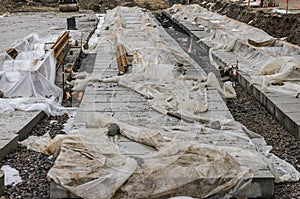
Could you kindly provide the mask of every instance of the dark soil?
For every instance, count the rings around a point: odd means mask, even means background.
[[[47,179],[47,174],[50,169],[54,164],[54,160],[46,155],[30,150],[28,150],[24,147],[19,146],[17,151],[7,156],[3,162],[2,160],[2,165],[9,165],[13,168],[17,169],[20,173],[20,175],[23,181],[15,186],[6,186],[4,195],[6,199],[18,199],[16,198],[25,199],[33,199],[50,198],[50,183]]]
[[[263,30],[272,36],[278,38],[282,38],[286,37],[287,41],[294,44],[300,45],[300,14],[288,14],[290,15],[275,13],[269,10],[260,8],[249,8],[246,6],[223,0],[224,1],[216,0],[192,0],[191,4],[192,3],[199,3],[203,7],[216,12],[220,14],[225,15],[231,18],[248,24]]]

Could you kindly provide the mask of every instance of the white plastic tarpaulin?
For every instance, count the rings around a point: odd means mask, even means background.
[[[62,99],[62,90],[55,85],[56,69],[56,59],[54,58],[54,54],[52,50],[44,51],[44,42],[38,38],[37,34],[31,34],[25,38],[17,45],[12,48],[16,50],[17,55],[14,59],[6,53],[0,54],[0,89],[4,94],[5,98],[1,100],[1,106],[0,113],[6,112],[10,109],[32,110],[43,110],[45,111],[50,110],[49,105],[53,108],[54,106],[58,107]],[[32,108],[30,108],[30,103],[34,102],[44,103],[46,99],[47,103],[43,106],[39,106],[32,104]],[[25,103],[24,106],[21,106],[20,103]],[[19,98],[17,99],[11,100],[11,98]],[[41,109],[37,107],[45,107]],[[26,107],[23,109],[21,107]]]

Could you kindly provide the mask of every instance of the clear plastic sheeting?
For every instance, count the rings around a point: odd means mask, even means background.
[[[258,84],[271,91],[286,93],[288,89],[290,95],[294,95],[300,92],[299,88],[300,84],[300,67],[299,63],[300,57],[300,47],[272,37],[263,31],[251,26],[234,20],[216,13],[207,10],[197,5],[182,5],[178,4],[168,9],[168,11],[172,17],[184,23],[189,23],[198,26],[204,26],[209,36],[201,39],[204,43],[210,47],[209,55],[211,63],[213,63],[218,69],[219,62],[214,55],[219,55],[226,58],[226,62],[235,63],[237,59],[239,62],[239,69],[249,75],[253,84]],[[261,72],[270,67],[279,71],[271,75]],[[272,43],[272,45],[264,46],[263,43]],[[293,80],[289,79],[291,74],[293,74]],[[227,55],[230,51],[231,56]]]
[[[61,115],[71,109],[65,108],[63,107],[52,98],[37,97],[33,98],[25,97],[21,97],[23,98],[16,98],[10,99],[4,98],[6,99],[0,99],[0,114],[7,114],[11,113],[16,110],[29,111],[43,111],[48,115]]]
[[[37,110],[46,110],[48,115],[51,108],[49,104],[57,106],[57,103],[60,103],[62,99],[62,90],[54,84],[56,73],[56,59],[54,58],[54,54],[52,50],[44,51],[44,42],[38,38],[37,34],[31,34],[25,38],[17,45],[14,48],[18,55],[14,59],[6,53],[0,55],[0,89],[4,94],[5,99],[0,100],[1,106],[0,113],[3,113],[13,109],[26,110],[24,111]],[[30,103],[34,103],[37,102],[40,104],[34,104],[30,107]],[[11,98],[15,98],[12,101]],[[45,102],[42,106],[41,104]]]
[[[230,85],[226,85],[223,89],[216,84],[216,78],[212,75],[206,76],[199,66],[188,57],[178,46],[165,43],[170,37],[165,36],[162,27],[153,27],[158,25],[149,13],[139,8],[130,8],[118,7],[107,12],[99,40],[99,44],[104,45],[108,53],[115,53],[117,44],[123,44],[133,56],[133,65],[129,73],[122,76],[107,78],[102,74],[94,74],[76,85],[78,88],[85,85],[90,81],[100,81],[104,83],[116,82],[120,85],[134,90],[146,96],[151,107],[164,115],[173,114],[178,114],[182,119],[186,118],[193,122],[187,123],[182,120],[178,126],[171,125],[158,129],[154,124],[149,127],[140,127],[126,123],[131,118],[125,118],[121,121],[113,117],[114,113],[110,112],[105,115],[98,113],[86,115],[86,128],[80,128],[72,131],[67,135],[58,136],[49,142],[47,136],[41,143],[41,147],[37,146],[40,141],[23,142],[28,148],[33,147],[57,158],[53,167],[48,174],[49,179],[78,196],[84,198],[150,198],[186,195],[199,198],[220,197],[228,198],[238,195],[239,191],[247,189],[254,177],[263,178],[267,172],[269,178],[275,176],[277,182],[299,180],[300,175],[291,165],[280,159],[274,159],[270,152],[272,148],[267,145],[263,137],[248,130],[242,125],[232,120],[211,121],[215,118],[203,118],[199,113],[207,110],[207,86],[218,87],[219,92],[227,92],[234,97],[235,92],[230,89]],[[116,135],[113,142],[108,137],[108,127],[112,122],[119,126],[121,135]],[[192,66],[197,76],[183,74],[181,66],[186,67]],[[254,190],[257,195],[263,194],[258,190]],[[129,148],[133,148],[133,153],[129,153]],[[127,147],[128,151],[124,150],[124,144]]]
[[[86,78],[85,80],[76,80],[73,90],[83,90],[89,81],[113,82],[125,87],[132,89],[148,98],[148,101],[151,107],[161,113],[165,114],[171,112],[181,115],[183,117],[187,117],[198,120],[200,114],[208,110],[207,91],[206,92],[207,79],[206,75],[199,65],[189,58],[189,56],[182,51],[178,45],[169,45],[163,40],[156,21],[150,15],[146,15],[138,8],[117,7],[117,8],[107,11],[100,33],[99,44],[105,44],[110,46],[110,49],[116,49],[117,45],[121,44],[125,46],[129,54],[133,55],[132,67],[126,75],[104,79],[94,75]],[[226,83],[224,88],[221,88],[217,80],[210,86],[218,89],[222,96],[228,98],[234,98],[236,95],[231,83]],[[195,74],[189,75],[185,75],[185,67],[190,67],[194,67]],[[133,40],[140,42],[132,42]]]
[[[106,115],[96,114],[88,120],[90,128],[73,130],[67,135],[62,135],[57,137],[45,146],[40,149],[50,155],[58,156],[54,166],[49,172],[48,177],[63,187],[80,197],[85,198],[133,198],[164,197],[172,195],[188,195],[194,197],[208,198],[214,196],[229,198],[237,194],[240,190],[249,186],[256,172],[262,168],[255,168],[263,161],[271,170],[275,178],[276,182],[295,181],[299,180],[300,175],[291,165],[273,155],[261,136],[249,131],[245,127],[234,121],[221,122],[221,130],[212,129],[203,125],[177,126],[172,126],[160,131],[128,125]],[[107,126],[112,122],[119,125],[122,136],[134,142],[154,147],[157,150],[148,155],[132,155],[128,158],[120,152],[120,142],[111,142],[107,136]],[[46,137],[37,142],[25,141],[21,143],[37,149],[36,143],[44,143],[50,140]],[[197,132],[188,140],[183,140],[179,134],[188,134],[192,132]],[[234,145],[228,146],[227,142],[234,142],[234,140],[241,140]]]
[[[170,145],[162,149],[153,155],[145,156],[139,159],[139,169],[128,180],[126,184],[122,186],[119,193],[114,197],[119,198],[124,198],[124,194],[128,198],[153,198],[164,197],[169,194],[171,195],[178,194],[186,195],[188,194],[195,197],[206,198],[213,196],[222,196],[229,192],[229,190],[239,189],[251,182],[253,175],[247,167],[243,167],[237,162],[226,152],[209,146],[174,142]],[[241,179],[245,180],[243,183]]]
[[[223,90],[221,87],[216,76],[212,73],[210,73],[208,74],[207,85],[209,86],[217,89],[220,95],[224,98],[236,98],[236,94],[235,90],[232,85],[232,84],[233,83],[228,81],[224,83],[223,88]]]
[[[108,140],[104,133],[106,129],[86,129],[84,130],[78,130],[73,132],[64,139],[61,146],[61,154],[57,157],[55,166],[49,171],[48,176],[50,178],[56,183],[67,189],[79,197],[92,199],[101,198],[112,198],[115,193],[133,173],[137,167],[137,163],[134,159],[123,156],[115,145]]]
[[[48,177],[57,183],[78,196],[84,198],[129,198],[136,197],[140,198],[153,197],[161,197],[169,195],[180,194],[205,197],[220,195],[233,194],[233,190],[237,190],[248,185],[251,181],[253,174],[249,168],[242,166],[230,155],[222,149],[215,149],[211,146],[185,142],[177,140],[170,143],[160,139],[163,137],[160,133],[159,140],[152,136],[153,143],[161,143],[157,152],[147,156],[127,158],[119,152],[119,146],[109,141],[105,134],[107,130],[101,127],[96,129],[79,129],[72,132],[63,139],[61,146],[61,152],[57,158],[54,167],[48,172]],[[149,132],[144,132],[144,129],[138,129],[138,131],[134,131],[134,137],[126,136],[133,141],[137,141],[143,144],[150,145],[145,136]],[[130,135],[129,131],[132,131],[132,127],[120,124],[122,135]],[[201,189],[197,188],[200,183]]]

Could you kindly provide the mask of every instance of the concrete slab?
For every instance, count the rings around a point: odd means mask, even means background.
[[[46,115],[41,111],[26,112],[22,111],[15,111],[9,114],[1,114],[0,121],[0,132],[1,136],[0,141],[0,160],[3,160],[6,155],[17,149],[18,141],[25,139],[34,126]]]
[[[100,102],[106,103],[110,102],[114,103],[115,102],[132,102],[130,103],[137,102],[147,102],[147,99],[141,95],[132,95],[128,94],[128,91],[124,91],[120,90],[122,91],[113,91],[109,92],[109,91],[101,93],[102,94],[95,92],[89,92],[85,94],[83,101],[83,103]]]
[[[67,192],[64,188],[57,184],[53,181],[51,181],[50,184],[50,197],[55,199],[64,198],[70,198],[70,199],[74,198],[78,199],[79,197],[75,195],[70,192]]]
[[[14,134],[19,134],[19,139],[21,140],[25,138],[25,137],[40,120],[44,117],[44,113],[40,111],[26,112],[20,111],[16,111],[9,114],[1,114],[0,121],[0,133],[3,134],[7,133]]]
[[[67,18],[71,17],[75,17],[77,30],[80,32],[77,35],[76,31],[71,31],[71,35],[72,39],[80,40],[81,36],[86,40],[90,33],[90,28],[94,26],[96,22],[96,18],[95,14],[91,11],[86,11],[78,13],[71,12],[67,13],[57,12],[32,12],[10,13],[8,17],[1,18],[0,25],[1,28],[0,33],[3,39],[0,44],[0,50],[1,54],[6,48],[13,47],[16,43],[30,34],[35,33],[39,34],[41,38],[57,37],[61,35],[63,31],[67,30]],[[47,18],[47,20],[43,19]],[[22,20],[19,19],[22,18]]]
[[[122,154],[123,154],[127,156],[141,157],[141,156],[150,154],[157,151],[157,150],[152,147],[137,143],[138,142],[133,142],[129,140],[130,141],[119,141],[118,144],[120,150]]]
[[[289,113],[299,113],[300,107],[300,103],[278,103],[274,102],[275,106],[277,107],[286,114]]]
[[[287,115],[290,119],[294,121],[298,124],[300,123],[300,112],[291,112],[293,113],[288,113]]]

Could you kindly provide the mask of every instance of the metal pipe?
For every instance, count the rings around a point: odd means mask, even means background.
[[[289,1],[287,0],[286,1],[286,14],[288,14],[288,5]]]

